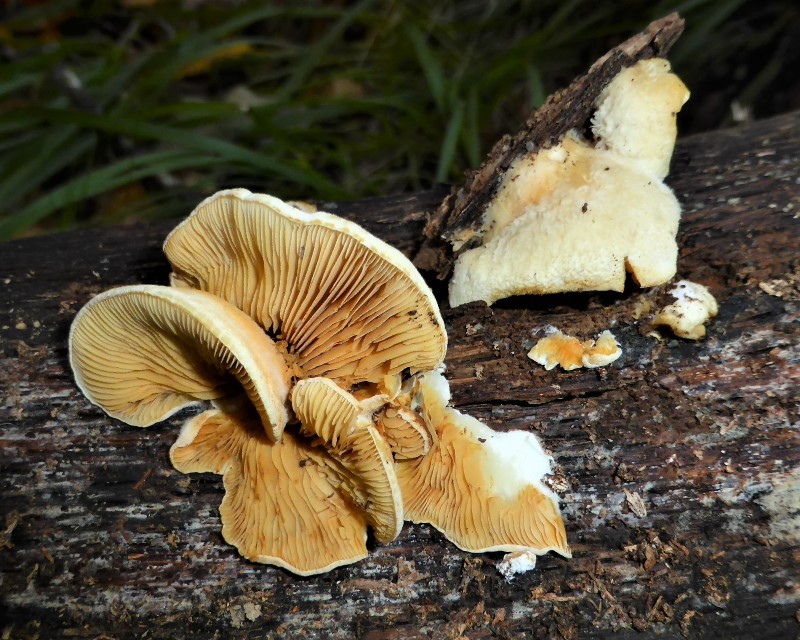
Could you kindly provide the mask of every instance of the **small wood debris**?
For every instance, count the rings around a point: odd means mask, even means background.
[[[143,475],[137,482],[133,487],[133,491],[138,491],[142,489],[147,480],[149,479],[153,472],[152,468],[148,468]]]
[[[795,301],[800,300],[800,267],[793,272],[784,277],[758,283],[758,287],[766,294],[783,299],[787,301]]]
[[[680,631],[682,636],[686,637],[690,637],[690,628],[692,619],[696,616],[698,612],[693,610],[688,610],[684,615],[679,624]]]
[[[473,324],[467,323],[465,332],[467,336],[473,336],[479,332],[484,326],[480,323]]]
[[[631,511],[638,517],[645,517],[647,514],[647,510],[644,501],[637,492],[631,493],[627,489],[623,489],[627,503]]]
[[[4,531],[0,532],[0,549],[13,549],[14,545],[11,539],[12,534],[19,522],[20,517],[18,512],[12,511],[6,515],[6,527]]]

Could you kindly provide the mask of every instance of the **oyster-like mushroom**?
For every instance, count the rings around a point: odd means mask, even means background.
[[[168,236],[163,248],[173,268],[173,283],[208,291],[241,308],[281,342],[304,377],[328,377],[347,389],[360,382],[378,382],[407,370],[412,373],[433,369],[445,357],[447,338],[437,304],[429,287],[406,257],[355,224],[325,212],[305,213],[274,197],[238,189],[219,192],[204,201]]]
[[[397,475],[402,492],[406,517],[412,521],[430,523],[461,549],[474,552],[493,551],[529,551],[540,555],[552,550],[567,557],[571,556],[556,495],[542,483],[543,476],[550,472],[551,461],[533,434],[522,431],[496,432],[479,421],[448,406],[450,395],[449,386],[441,373],[432,372],[422,375],[419,399],[438,434],[438,441],[427,456],[397,463]]]
[[[272,441],[279,440],[288,418],[289,370],[281,354],[273,342],[252,319],[232,305],[208,293],[153,285],[135,285],[109,290],[95,297],[78,313],[71,327],[69,338],[70,361],[77,385],[85,396],[111,416],[134,426],[148,426],[165,419],[185,406],[204,400],[220,400],[245,391],[262,420],[267,435]],[[231,384],[233,377],[240,385]]]

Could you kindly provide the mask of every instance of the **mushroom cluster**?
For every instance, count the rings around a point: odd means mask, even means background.
[[[220,192],[201,203],[168,237],[163,248],[172,266],[171,286],[142,285],[121,287],[98,295],[79,312],[69,333],[70,360],[80,391],[111,416],[131,425],[149,426],[196,402],[210,402],[212,407],[187,421],[170,451],[171,462],[180,472],[209,472],[223,475],[225,495],[220,508],[223,537],[248,559],[280,566],[301,575],[316,574],[366,557],[368,527],[378,542],[387,543],[399,535],[404,520],[431,524],[463,550],[570,554],[556,496],[541,482],[552,461],[532,434],[520,431],[500,433],[449,406],[449,387],[442,373],[448,337],[435,298],[414,266],[399,252],[356,225],[325,212],[308,213],[272,197],[239,189]]]

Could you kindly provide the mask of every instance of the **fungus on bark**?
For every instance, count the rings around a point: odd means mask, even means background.
[[[566,557],[571,556],[556,496],[541,480],[551,469],[551,460],[532,433],[517,430],[498,433],[476,419],[448,406],[450,398],[449,384],[439,371],[422,374],[418,401],[425,409],[424,414],[437,434],[437,441],[428,455],[411,460],[397,462],[397,475],[402,492],[406,517],[414,522],[430,523],[461,549],[473,552],[496,551],[528,551],[538,555],[553,550]]]
[[[622,290],[627,269],[644,287],[667,280],[674,273],[675,243],[679,207],[672,193],[661,183],[674,142],[674,116],[689,94],[663,59],[682,33],[684,22],[677,14],[670,14],[608,52],[566,88],[552,95],[515,134],[501,137],[480,167],[468,173],[465,182],[450,193],[425,227],[426,239],[414,260],[417,267],[435,270],[442,280],[450,275],[450,306],[484,299],[487,303],[515,294],[601,289]]]
[[[718,314],[718,305],[716,300],[707,288],[700,284],[685,280],[680,280],[670,292],[676,300],[662,309],[658,312],[652,322],[652,326],[669,326],[676,336],[691,340],[701,340],[706,334],[705,323]]]
[[[608,330],[603,330],[596,340],[589,340],[581,342],[578,338],[566,335],[559,330],[555,331],[538,341],[536,345],[527,353],[528,357],[550,370],[559,365],[567,371],[583,367],[594,368],[608,365],[619,358],[622,351],[613,334]]]
[[[667,282],[675,274],[677,258],[676,238],[681,207],[671,190],[664,183],[677,133],[675,117],[690,93],[671,71],[667,60],[650,58],[620,72],[599,95],[591,125],[593,140],[572,129],[558,145],[519,157],[510,165],[496,193],[484,212],[480,246],[463,251],[456,260],[450,286],[450,304],[454,306],[481,299],[491,304],[498,299],[518,294],[594,290],[623,290],[627,271],[644,288]],[[462,247],[456,237],[454,249]]]
[[[72,327],[70,349],[75,377],[83,393],[111,415],[144,427],[163,419],[189,403],[212,399],[217,409],[189,421],[171,454],[180,471],[211,471],[223,474],[227,494],[221,509],[225,538],[250,559],[277,564],[306,575],[363,557],[367,526],[372,526],[379,541],[388,542],[398,535],[403,521],[402,501],[395,476],[391,442],[407,457],[428,450],[430,438],[417,432],[418,424],[401,406],[387,407],[403,390],[403,377],[439,364],[446,350],[446,333],[433,295],[407,258],[356,225],[326,213],[307,214],[271,197],[239,190],[222,192],[202,203],[169,237],[165,248],[175,268],[171,287],[148,286],[124,287],[100,295],[82,310]],[[301,555],[302,545],[263,533],[262,526],[273,532],[282,527],[313,542],[327,526],[342,534],[342,543],[316,558]],[[308,485],[312,496],[328,496],[326,506],[317,510],[327,524],[312,516],[314,502],[278,497],[288,482]],[[253,414],[251,404],[267,429],[264,438],[253,433]],[[330,508],[349,520],[332,525]],[[378,413],[388,416],[379,427],[372,423]]]
[[[430,522],[461,547],[472,551],[498,549],[569,552],[555,497],[539,480],[549,469],[549,460],[533,435],[522,431],[500,434],[446,406],[450,395],[445,379],[435,372],[444,360],[447,339],[439,309],[429,288],[404,256],[355,225],[323,212],[304,213],[272,197],[235,190],[221,192],[203,202],[167,239],[164,250],[173,266],[172,287],[127,287],[102,294],[79,314],[72,329],[71,359],[80,388],[103,409],[134,424],[152,424],[193,400],[213,400],[216,407],[188,421],[171,451],[171,462],[182,472],[211,472],[223,475],[225,494],[221,507],[224,537],[249,559],[281,566],[305,576],[364,558],[367,526],[379,542],[389,542],[399,534],[408,503],[414,522]],[[158,408],[135,422],[127,414],[129,400],[118,397],[120,390],[154,378],[165,369],[178,381],[139,393]],[[156,299],[169,310],[155,315],[142,312],[142,299]],[[92,340],[120,361],[115,367],[106,356],[91,362]],[[416,495],[439,495],[449,515],[427,509],[431,503]],[[117,318],[106,329],[98,328],[107,315]],[[112,302],[122,311],[113,315]]]

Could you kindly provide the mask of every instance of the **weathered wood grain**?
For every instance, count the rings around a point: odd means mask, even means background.
[[[217,475],[184,476],[171,469],[166,453],[188,411],[146,431],[108,419],[76,391],[67,369],[65,340],[72,316],[93,294],[122,283],[166,283],[167,267],[159,246],[171,224],[114,227],[11,242],[0,246],[0,627],[6,637],[167,638],[442,638],[617,637],[794,638],[800,630],[800,437],[800,232],[800,112],[742,127],[680,140],[669,180],[686,209],[680,235],[679,275],[708,285],[722,307],[705,340],[697,343],[648,335],[647,317],[633,318],[640,300],[662,300],[665,289],[606,294],[512,298],[490,309],[479,303],[443,311],[451,343],[447,361],[455,404],[499,429],[518,428],[534,430],[556,457],[558,488],[574,558],[542,557],[536,570],[507,584],[495,570],[498,554],[471,555],[460,552],[429,527],[407,525],[395,543],[376,547],[367,561],[304,580],[279,569],[248,563],[220,539],[217,509],[223,491]],[[548,323],[585,338],[611,327],[624,347],[624,357],[605,370],[546,372],[524,355]],[[411,255],[418,248],[426,218],[447,191],[340,205],[334,211],[358,221]],[[636,495],[647,511],[630,508]],[[443,301],[443,284],[432,283]]]

